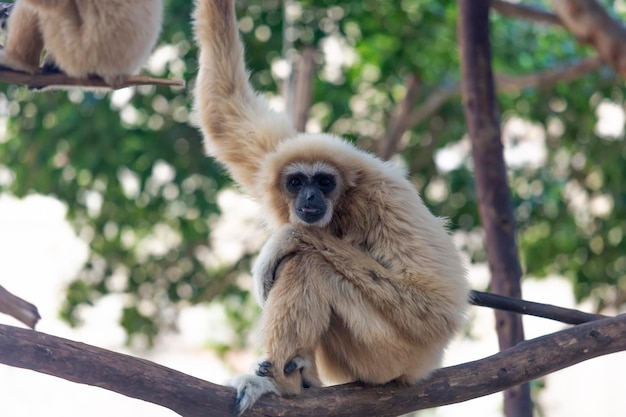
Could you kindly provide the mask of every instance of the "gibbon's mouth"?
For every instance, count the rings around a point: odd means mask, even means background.
[[[305,214],[316,214],[322,211],[321,210],[321,209],[313,207],[303,207],[298,210]]]
[[[309,224],[313,224],[317,222],[323,218],[325,213],[323,209],[315,207],[305,206],[297,209],[297,214],[300,219],[305,222]]]

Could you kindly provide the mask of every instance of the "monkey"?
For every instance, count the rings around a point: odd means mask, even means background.
[[[362,150],[338,136],[326,133],[298,133],[284,114],[272,110],[264,98],[255,92],[250,83],[244,63],[244,48],[238,32],[233,0],[196,0],[194,16],[195,37],[199,47],[199,68],[195,88],[194,111],[208,154],[220,162],[243,191],[260,202],[270,235],[253,266],[253,292],[262,307],[261,324],[261,342],[265,355],[250,374],[235,377],[230,383],[238,390],[234,413],[241,414],[251,407],[260,396],[267,393],[289,396],[299,395],[304,388],[353,381],[374,384],[396,381],[403,384],[413,384],[425,378],[440,365],[445,347],[463,325],[469,301],[469,289],[465,267],[448,231],[446,221],[433,215],[425,205],[403,169]]]
[[[16,0],[7,20],[6,43],[0,51],[0,66],[33,74],[41,69],[50,72],[61,71],[72,77],[83,79],[93,75],[101,76],[109,86],[120,86],[127,76],[137,74],[155,45],[161,29],[163,2],[159,0],[109,0],[105,1],[91,0]],[[42,67],[40,58],[45,49],[46,54]]]

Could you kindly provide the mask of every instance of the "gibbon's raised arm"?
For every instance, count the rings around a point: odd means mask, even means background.
[[[276,112],[270,109],[268,103],[251,88],[244,62],[244,49],[238,33],[238,25],[234,9],[234,0],[196,0],[195,25],[195,34],[200,50],[200,65],[195,92],[195,110],[204,135],[207,152],[225,165],[234,180],[242,186],[246,192],[256,198],[259,193],[256,188],[259,163],[265,155],[273,151],[278,143],[296,133],[294,128],[285,115]]]

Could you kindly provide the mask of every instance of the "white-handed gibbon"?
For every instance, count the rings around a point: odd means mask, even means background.
[[[127,76],[136,74],[149,55],[157,40],[161,28],[163,0],[17,0],[8,18],[6,44],[0,51],[0,66],[31,73],[37,72],[40,68],[42,51],[47,51],[42,69],[50,71],[62,71],[75,78],[86,78],[90,75],[99,75],[111,86],[120,85]]]
[[[440,364],[444,348],[462,325],[468,302],[468,286],[464,267],[443,220],[431,214],[402,170],[367,153],[334,135],[297,133],[285,115],[272,111],[264,99],[251,88],[244,64],[244,51],[238,32],[233,0],[196,0],[195,30],[200,49],[199,70],[195,94],[195,111],[204,136],[207,152],[223,164],[243,190],[262,203],[267,223],[272,233],[253,268],[254,291],[262,307],[262,342],[266,357],[257,366],[254,375],[243,375],[232,380],[238,391],[236,412],[240,413],[251,407],[260,395],[269,392],[285,395],[297,395],[304,387],[321,385],[320,380],[336,383],[352,381],[381,384],[394,380],[410,385],[425,377]]]

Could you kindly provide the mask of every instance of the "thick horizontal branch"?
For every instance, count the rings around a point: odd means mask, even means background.
[[[33,74],[5,69],[0,69],[0,82],[15,84],[24,85],[31,89],[41,90],[52,89],[60,89],[70,87],[80,87],[90,89],[118,89],[133,86],[146,85],[167,86],[184,87],[185,83],[181,80],[173,80],[142,75],[129,76],[120,85],[112,86],[108,84],[100,77],[92,77],[85,79],[80,79],[74,78],[62,73],[39,73]]]
[[[518,18],[535,22],[556,25],[562,25],[562,23],[557,16],[549,12],[543,10],[537,7],[517,3],[513,3],[503,0],[491,0],[491,4],[492,8],[502,15],[508,17]]]
[[[365,386],[357,383],[317,389],[307,389],[301,397],[288,399],[270,395],[263,397],[246,416],[334,416],[339,417],[374,415],[382,417],[399,415],[407,412],[460,402],[497,392],[521,383],[598,356],[626,350],[626,315],[596,321],[521,343],[515,347],[478,361],[436,370],[428,380],[411,387],[404,387],[393,384],[382,386]],[[71,381],[95,386],[164,406],[186,417],[230,416],[235,398],[234,389],[210,383],[148,361],[33,331],[0,325],[0,363],[53,375]]]
[[[604,315],[587,313],[582,311],[545,304],[484,292],[473,290],[471,293],[470,302],[475,305],[513,312],[521,314],[530,315],[558,321],[564,323],[576,325],[606,318]]]

